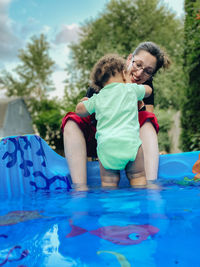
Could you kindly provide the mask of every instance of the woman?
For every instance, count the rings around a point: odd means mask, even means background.
[[[96,127],[96,123],[94,115],[85,118],[81,118],[71,111],[63,118],[61,127],[63,131],[64,139],[64,147],[65,153],[73,183],[81,190],[87,188],[87,156],[92,157],[96,157],[96,141],[95,137]],[[144,101],[144,106],[140,103],[139,108],[140,136],[142,143],[144,154],[144,161],[147,180],[155,180],[157,176],[159,157],[157,134],[159,128],[156,117],[153,113],[154,101],[154,92],[151,93],[153,94]],[[156,44],[149,42],[144,42],[139,45],[132,54],[130,54],[127,60],[132,82],[139,84],[146,84],[152,87],[153,92],[152,78],[160,68],[169,66],[169,60]],[[95,93],[95,89],[89,88],[86,97],[90,97]]]

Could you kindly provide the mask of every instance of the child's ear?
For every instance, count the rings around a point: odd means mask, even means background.
[[[126,82],[126,78],[124,77],[126,77],[126,73],[127,73],[124,69],[122,72],[122,76],[123,82]]]
[[[133,53],[129,54],[129,57],[128,55],[126,62],[126,64],[128,67],[131,62],[132,58],[132,54]]]

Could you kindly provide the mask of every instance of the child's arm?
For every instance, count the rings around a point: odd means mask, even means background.
[[[82,103],[84,102],[81,102],[77,104],[75,112],[77,112],[75,113],[81,117],[85,117],[89,115],[90,115],[90,114],[85,107],[86,106]]]
[[[144,102],[142,99],[145,98],[150,96],[152,92],[152,90],[151,86],[147,85],[142,85],[142,87],[145,88],[145,95],[142,96],[142,98],[141,100],[141,97],[139,98],[140,100],[138,100],[138,108],[139,112],[141,110],[146,110],[146,108]],[[141,85],[136,85],[140,87]]]
[[[90,115],[95,112],[95,100],[98,95],[96,94],[95,94],[90,98],[84,97],[81,101],[76,107],[76,111],[75,112],[81,117],[85,117],[89,115]]]
[[[148,85],[144,85],[145,89],[145,94],[144,98],[149,97],[150,96],[152,92],[152,88]]]

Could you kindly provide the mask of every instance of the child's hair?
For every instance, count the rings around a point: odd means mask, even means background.
[[[126,70],[126,60],[117,54],[108,54],[100,58],[100,59],[94,66],[91,73],[90,77],[92,85],[91,83],[91,86],[97,91],[98,91],[104,87],[106,83],[110,78],[110,77],[114,76],[118,73],[122,73],[124,69],[125,72]]]

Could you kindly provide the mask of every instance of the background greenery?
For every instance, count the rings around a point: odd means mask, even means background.
[[[56,99],[48,100],[48,91],[54,89],[51,78],[54,68],[54,63],[49,56],[49,45],[44,35],[34,36],[28,43],[25,49],[19,50],[19,58],[21,62],[15,70],[15,76],[5,70],[1,75],[1,80],[3,85],[7,90],[9,96],[15,95],[24,97],[31,112],[34,123],[40,135],[59,151],[63,146],[60,130],[61,119],[65,112],[74,111],[76,103],[85,95],[89,82],[89,74],[95,62],[106,53],[111,52],[119,53],[126,58],[136,47],[142,41],[153,41],[166,50],[172,61],[171,68],[165,72],[161,71],[154,78],[156,113],[160,123],[159,142],[160,150],[170,151],[170,140],[168,134],[172,121],[167,110],[182,110],[182,117],[181,121],[183,129],[181,137],[181,149],[186,150],[200,149],[200,118],[198,114],[200,107],[199,61],[200,47],[200,29],[198,15],[199,1],[185,1],[186,18],[176,18],[174,14],[163,5],[162,1],[154,0],[110,0],[97,18],[85,22],[81,27],[79,41],[70,45],[71,53],[69,62],[66,68],[65,94],[62,100]]]
[[[20,60],[20,64],[15,68],[14,73],[16,74],[12,74],[4,70],[1,75],[1,83],[3,84],[3,88],[7,88],[7,96],[20,96],[24,98],[32,117],[33,123],[39,135],[43,138],[54,148],[58,150],[61,150],[63,146],[63,142],[61,137],[60,130],[61,119],[64,113],[62,103],[56,99],[52,100],[48,100],[48,92],[55,89],[51,79],[51,74],[53,73],[54,63],[49,56],[49,44],[43,34],[39,36],[33,36],[24,49],[19,50],[18,56]]]
[[[181,123],[182,129],[181,142],[181,146],[184,151],[193,150],[200,150],[200,0],[193,1],[185,0],[185,11],[187,15],[185,19],[184,32],[184,71],[186,79],[186,86],[184,89],[184,98],[182,108],[181,107],[182,112]]]

